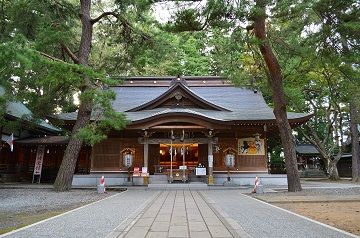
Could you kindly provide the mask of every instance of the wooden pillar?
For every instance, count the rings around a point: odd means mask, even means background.
[[[263,127],[264,135],[264,147],[265,157],[266,163],[266,167],[268,171],[268,174],[270,174],[270,170],[269,163],[268,150],[267,146],[268,148],[267,137],[267,126],[265,123]]]
[[[144,164],[143,162],[144,166],[144,167],[148,167],[148,160],[149,150],[149,146],[148,139],[146,138],[144,138]]]
[[[208,136],[209,140],[208,145],[208,178],[208,183],[209,185],[213,185],[214,184],[213,177],[213,137],[212,130],[210,130]]]
[[[213,152],[212,154],[213,150],[213,145],[212,141],[209,141],[208,146],[208,170],[209,174],[208,179],[208,183],[209,185],[213,185],[214,184],[213,179]]]
[[[143,166],[148,168],[148,164],[149,158],[148,160],[149,154],[149,135],[147,131],[145,129],[144,134],[144,157]]]

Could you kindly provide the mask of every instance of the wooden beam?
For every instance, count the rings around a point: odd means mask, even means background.
[[[216,137],[212,138],[195,138],[185,139],[184,142],[186,144],[207,144],[210,142],[214,143],[214,144],[218,143],[218,138]],[[170,138],[149,138],[148,140],[148,144],[170,144]],[[142,144],[146,143],[144,138],[141,137],[137,139],[139,143]],[[178,144],[183,143],[178,139],[177,139],[173,141],[174,144]]]

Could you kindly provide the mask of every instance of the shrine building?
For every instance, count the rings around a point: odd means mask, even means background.
[[[107,139],[95,145],[91,148],[86,147],[86,155],[77,167],[77,171],[83,171],[80,167],[86,167],[85,172],[75,174],[72,185],[96,185],[100,177],[105,176],[107,185],[119,185],[130,184],[141,185],[145,182],[139,174],[149,174],[149,184],[158,183],[195,182],[209,184],[222,185],[230,177],[233,182],[240,185],[252,184],[256,175],[261,176],[264,183],[271,183],[277,179],[276,183],[286,184],[286,175],[268,175],[268,155],[267,139],[273,136],[278,136],[278,131],[273,110],[266,103],[262,95],[259,91],[236,87],[229,81],[224,78],[212,76],[202,77],[182,76],[184,77],[127,77],[121,85],[109,87],[116,93],[116,98],[113,104],[114,109],[125,114],[129,122],[125,129],[118,131],[114,130],[109,133]],[[305,122],[310,118],[309,114],[288,112],[288,118],[291,126],[295,127]],[[63,120],[66,128],[71,129],[75,122],[78,112],[58,114],[57,119]],[[131,182],[127,181],[131,175]]]

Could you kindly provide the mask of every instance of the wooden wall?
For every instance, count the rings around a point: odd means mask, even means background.
[[[150,174],[154,174],[155,170],[155,166],[153,165],[159,165],[160,163],[160,153],[159,155],[160,148],[160,144],[150,144],[149,147],[149,155],[148,162],[149,166],[148,170]]]
[[[266,155],[240,155],[236,154],[235,159],[235,166],[234,171],[262,171],[267,170],[267,160]],[[226,171],[227,168],[224,163],[224,158],[226,154],[225,150],[229,148],[233,148],[233,149],[237,150],[237,138],[219,138],[218,145],[220,149],[218,152],[214,152],[214,171]]]
[[[144,151],[143,149],[143,145],[138,143],[137,138],[130,138],[126,139],[120,138],[109,138],[93,146],[91,157],[91,171],[121,171],[127,169],[123,165],[123,159],[121,153],[122,150],[126,148],[135,149],[134,162],[133,167],[143,167],[143,155]]]
[[[15,175],[16,181],[32,181],[33,172],[35,163],[38,145],[22,145],[20,146],[16,145],[13,153],[9,150],[7,154],[5,154],[3,149],[1,156],[2,156],[0,162],[1,168],[5,168],[5,170],[0,170],[0,173],[13,174]],[[63,158],[64,153],[66,146],[64,145],[58,146],[50,145],[46,145],[45,150],[41,175],[41,182],[45,182],[52,183],[55,179],[59,168]],[[88,174],[90,171],[90,147],[83,147],[80,152],[76,165],[75,174]]]
[[[135,150],[135,158],[133,167],[143,167],[143,144],[139,144],[137,138],[109,138],[94,146],[92,150],[91,159],[91,171],[123,171],[127,169],[123,165],[123,159],[121,153],[122,149],[129,148]],[[263,171],[267,170],[267,159],[265,155],[240,155],[236,154],[235,165],[234,171]],[[227,169],[223,159],[226,153],[224,150],[230,148],[237,150],[237,138],[219,138],[218,145],[220,149],[217,153],[214,147],[214,171],[226,171]],[[159,145],[149,145],[149,172],[153,173],[154,165],[158,164],[159,152]],[[208,144],[199,144],[199,160],[198,162],[208,166],[207,156],[208,156]]]

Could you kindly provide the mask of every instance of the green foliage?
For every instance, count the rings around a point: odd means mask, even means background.
[[[83,139],[86,144],[93,145],[97,143],[106,138],[107,138],[107,134],[111,129],[120,130],[124,128],[128,122],[126,119],[124,114],[114,111],[112,107],[112,102],[115,98],[115,93],[110,90],[90,90],[86,92],[81,95],[81,100],[92,100],[96,106],[94,107],[92,115],[92,122],[84,128],[80,129],[76,136],[79,138]]]
[[[1,79],[2,85],[9,85],[16,93],[17,99],[26,103],[29,108],[34,112],[36,116],[43,116],[55,113],[57,108],[66,107],[71,107],[72,101],[72,93],[82,86],[82,79],[84,74],[94,77],[99,75],[90,70],[79,65],[71,64],[59,61],[50,60],[43,56],[21,37],[16,37],[10,42],[3,43],[0,47],[1,54],[0,56],[1,68]]]
[[[16,100],[23,102],[35,114],[30,118],[34,123],[38,118],[61,112],[75,111],[74,98],[74,93],[80,93],[80,100],[91,100],[100,108],[102,120],[96,120],[78,134],[87,142],[92,145],[102,139],[111,128],[122,129],[126,122],[124,115],[116,113],[110,105],[115,96],[100,89],[84,90],[85,86],[89,82],[100,87],[114,82],[107,78],[103,70],[95,70],[91,67],[85,67],[75,63],[65,54],[63,44],[71,49],[79,43],[78,33],[80,24],[78,16],[78,6],[68,1],[31,1],[17,0],[12,4],[6,5],[6,17],[2,11],[0,19],[7,18],[6,25],[0,38],[0,85],[5,86],[10,95],[14,94]],[[18,128],[23,127],[22,120],[7,123],[7,127],[12,128],[16,123]],[[20,20],[20,15],[28,16],[32,21],[26,23],[24,18]],[[2,106],[0,121],[4,119],[4,106]]]
[[[238,86],[260,89],[271,106],[271,94],[268,84],[268,73],[257,48],[258,42],[250,29],[246,30],[253,14],[259,14],[252,1],[209,0],[204,4],[193,3],[185,5],[175,4],[178,10],[171,21],[162,25],[155,20],[151,10],[153,0],[130,1],[98,2],[93,4],[93,16],[99,15],[105,9],[114,9],[122,18],[106,17],[95,25],[90,63],[90,67],[86,68],[74,64],[64,51],[61,45],[65,45],[76,54],[80,36],[80,22],[78,16],[78,1],[60,0],[56,1],[16,0],[12,1],[0,0],[0,57],[0,84],[6,88],[9,95],[14,94],[17,99],[25,103],[39,117],[59,112],[74,111],[77,107],[73,102],[73,94],[81,93],[80,100],[94,100],[96,107],[94,111],[95,115],[100,112],[101,116],[79,134],[91,145],[103,138],[103,133],[110,127],[119,128],[123,126],[123,115],[116,114],[111,107],[112,96],[107,92],[101,93],[96,89],[83,92],[84,75],[99,87],[114,84],[116,80],[105,75],[223,75],[228,77]],[[331,105],[335,111],[335,105],[347,105],[350,100],[360,101],[357,88],[360,84],[358,65],[359,55],[359,14],[357,1],[318,0],[287,1],[263,1],[269,5],[268,37],[283,70],[285,90],[288,110],[316,113],[318,119],[312,126],[316,128],[320,134],[325,133],[327,122],[327,105]],[[348,107],[342,106],[340,110],[344,119]],[[57,59],[51,60],[43,55],[49,55]],[[312,103],[316,103],[316,112]]]
[[[165,25],[164,29],[168,31],[178,32],[191,31],[199,31],[203,29],[203,25],[201,22],[200,16],[199,12],[194,9],[184,9],[181,11],[179,11],[175,13],[175,17],[176,21],[170,24]]]
[[[5,118],[6,108],[6,100],[3,95],[2,96],[0,91],[0,125],[5,125],[6,122],[4,116]],[[1,91],[1,87],[0,89]]]

